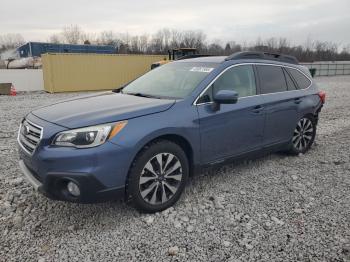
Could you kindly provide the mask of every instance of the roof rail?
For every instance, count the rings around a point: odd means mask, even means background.
[[[245,51],[241,52],[238,52],[231,55],[226,58],[225,61],[243,59],[257,59],[270,60],[288,63],[295,64],[299,64],[299,62],[296,57],[282,54],[265,52],[255,51]]]

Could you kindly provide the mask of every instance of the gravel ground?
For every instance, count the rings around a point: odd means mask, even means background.
[[[320,87],[327,92],[327,103],[322,112],[315,146],[305,155],[297,157],[275,154],[251,161],[210,170],[191,180],[182,198],[174,207],[154,215],[141,214],[120,201],[93,205],[84,205],[52,201],[34,192],[29,184],[23,179],[17,164],[16,134],[19,122],[25,113],[38,106],[79,94],[57,94],[33,93],[21,94],[16,97],[0,97],[0,261],[190,261],[350,261],[350,76],[340,77],[317,78]]]

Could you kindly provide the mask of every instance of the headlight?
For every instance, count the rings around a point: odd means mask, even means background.
[[[111,139],[121,131],[127,123],[127,121],[123,121],[111,124],[100,125],[71,130],[62,132],[57,134],[53,142],[53,145],[62,146],[81,148],[86,148],[98,146],[104,143],[107,139]]]

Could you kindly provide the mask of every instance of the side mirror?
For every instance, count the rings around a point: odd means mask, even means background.
[[[120,87],[113,89],[112,88],[112,92],[118,93],[122,93],[121,92],[126,86],[132,82],[133,81],[131,81],[127,83],[120,86]]]
[[[220,109],[220,104],[233,104],[237,103],[238,99],[238,94],[236,91],[230,90],[221,90],[214,94],[213,101],[214,99],[213,110],[215,110],[216,111]]]
[[[117,88],[113,89],[112,88],[112,92],[117,93],[121,93],[122,89],[127,85],[123,85]]]

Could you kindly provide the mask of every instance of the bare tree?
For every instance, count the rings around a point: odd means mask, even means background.
[[[124,49],[124,45],[122,40],[120,39],[122,38],[112,31],[104,31],[100,33],[99,37],[96,38],[96,43],[102,45],[111,45],[115,47],[118,51],[119,53],[123,53],[127,51],[125,50]]]
[[[69,44],[77,44],[81,42],[82,42],[83,37],[84,33],[82,29],[77,25],[68,25],[70,26],[66,26],[63,28],[62,35],[63,37],[65,42]]]
[[[149,43],[149,36],[145,34],[143,35],[141,35],[140,38],[139,42],[140,46],[139,49],[141,53],[146,53],[148,49]]]
[[[51,35],[49,39],[50,43],[69,43],[73,44],[82,43],[87,43],[103,45],[112,45],[116,47],[119,53],[156,54],[166,54],[168,50],[183,47],[190,47],[197,48],[201,54],[220,55],[227,55],[244,50],[249,50],[289,54],[295,56],[301,61],[305,62],[327,60],[350,60],[350,45],[343,44],[341,50],[339,44],[329,42],[313,41],[309,36],[303,45],[292,46],[287,38],[272,37],[267,39],[257,38],[255,42],[251,43],[246,42],[238,43],[234,41],[223,42],[219,39],[215,39],[208,43],[205,33],[199,30],[182,30],[165,28],[158,30],[154,35],[131,35],[128,33],[118,33],[111,31],[104,31],[99,34],[91,33],[86,33],[77,25],[70,25],[64,27],[61,33]],[[8,34],[0,36],[0,52],[8,49],[15,48],[24,43],[23,37],[18,34]]]
[[[91,44],[97,44],[97,40],[98,38],[96,33],[89,33],[83,32],[81,35],[81,41],[79,42],[83,42],[85,45],[85,42],[89,42]]]
[[[49,42],[51,43],[58,44],[62,42],[61,40],[61,36],[58,34],[54,34],[49,37]]]
[[[21,45],[25,43],[23,36],[20,34],[6,34],[4,35],[0,35],[0,51],[2,51],[19,47]]]
[[[159,29],[152,37],[150,43],[150,49],[152,53],[157,53],[161,54],[164,53],[163,44],[163,32],[160,30]]]
[[[132,36],[130,42],[130,52],[133,53],[140,53],[140,37],[138,36]]]
[[[278,48],[280,53],[284,53],[287,52],[290,47],[290,45],[289,41],[285,38],[279,38],[278,43]]]
[[[114,31],[104,31],[102,32],[101,32],[97,42],[100,44],[107,45],[113,45],[115,41],[116,37],[114,33],[112,32]]]
[[[189,30],[183,32],[183,41],[182,45],[185,47],[191,47],[200,49],[203,47],[204,41],[206,37],[204,33],[201,31],[197,31]]]
[[[174,29],[172,30],[171,31],[170,42],[170,46],[173,48],[177,48],[181,46],[181,44],[183,41],[183,33],[175,29]]]
[[[222,55],[224,54],[224,50],[222,46],[218,44],[214,43],[213,43],[209,45],[207,49],[209,50],[207,51],[209,55]]]

